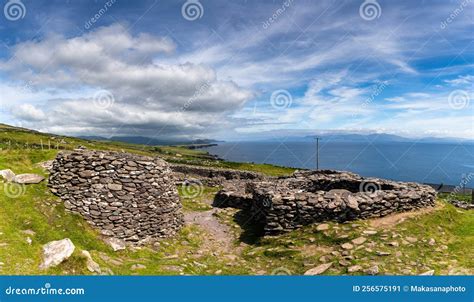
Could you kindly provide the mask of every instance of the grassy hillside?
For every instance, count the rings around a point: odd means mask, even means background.
[[[449,204],[441,197],[436,208],[429,211],[397,215],[376,220],[358,221],[343,224],[327,223],[327,230],[319,230],[317,225],[309,226],[283,236],[259,238],[255,235],[244,212],[233,209],[215,210],[209,206],[216,188],[205,188],[203,194],[195,198],[183,198],[184,212],[192,217],[204,217],[203,222],[214,219],[217,226],[223,229],[224,238],[203,224],[190,223],[174,238],[161,240],[155,245],[114,252],[101,240],[99,235],[80,216],[67,213],[60,200],[49,192],[45,182],[37,185],[20,186],[0,182],[0,274],[92,274],[86,268],[86,260],[81,254],[81,249],[90,251],[94,260],[101,266],[103,274],[154,274],[302,274],[307,270],[322,263],[329,262],[334,264],[325,274],[347,274],[349,266],[360,265],[362,270],[350,273],[363,275],[363,271],[377,264],[380,274],[417,274],[432,270],[437,274],[474,274],[474,264],[471,253],[474,242],[474,211],[459,210]],[[48,176],[37,164],[53,158],[59,150],[44,147],[45,141],[52,140],[52,136],[4,126],[0,126],[0,169],[10,168],[17,173],[37,173]],[[210,161],[206,153],[174,147],[150,147],[117,143],[94,142],[65,137],[55,137],[54,141],[59,142],[59,149],[71,149],[80,144],[95,149],[125,151],[141,154],[162,156],[170,161],[238,168],[277,174],[288,173],[291,169],[262,165],[252,165]],[[44,243],[68,237],[76,246],[74,256],[57,267],[41,272],[38,268],[41,261],[41,248]],[[361,236],[367,239],[347,252],[340,245]]]
[[[135,153],[136,154],[154,156],[160,156],[169,162],[185,164],[224,168],[238,169],[259,172],[273,176],[290,174],[296,170],[292,168],[282,167],[266,164],[260,164],[228,162],[215,159],[206,152],[201,150],[191,150],[185,147],[161,146],[152,146],[138,145],[119,142],[111,142],[86,140],[70,137],[47,134],[36,132],[26,129],[0,124],[0,150],[40,150],[52,155],[48,158],[53,158],[57,151],[62,150],[72,150],[80,145],[92,149]]]

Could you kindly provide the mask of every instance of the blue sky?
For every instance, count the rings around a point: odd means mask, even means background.
[[[456,1],[311,1],[307,0],[267,1],[207,1],[203,0],[173,1],[43,1],[11,0],[1,2],[5,12],[0,17],[0,122],[61,134],[114,136],[119,135],[137,135],[158,137],[241,139],[313,134],[319,132],[391,133],[411,137],[432,136],[474,138],[474,44],[474,0]],[[19,15],[11,8],[18,3]]]

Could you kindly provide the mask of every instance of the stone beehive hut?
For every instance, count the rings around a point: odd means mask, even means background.
[[[81,214],[89,223],[101,230],[103,234],[130,241],[136,241],[149,237],[165,237],[173,235],[184,223],[178,194],[170,168],[166,162],[158,158],[145,157],[124,153],[93,151],[60,152],[54,161],[49,180],[49,185],[53,193],[60,197],[68,210]]]
[[[364,178],[354,173],[326,170],[322,171],[314,171],[296,172],[293,176],[263,181],[251,181],[246,183],[244,188],[239,188],[235,186],[224,187],[216,196],[217,206],[245,208],[250,209],[252,218],[262,225],[266,234],[276,234],[293,230],[312,223],[330,220],[345,221],[375,217],[381,217],[392,213],[412,210],[435,205],[436,191],[430,187],[416,183],[398,182],[375,178]]]

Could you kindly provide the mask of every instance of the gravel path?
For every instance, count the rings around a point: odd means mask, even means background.
[[[201,212],[189,212],[185,213],[185,220],[186,224],[194,224],[199,226],[206,231],[209,235],[209,242],[206,242],[206,244],[213,245],[217,245],[221,251],[230,252],[233,250],[233,242],[234,238],[230,229],[227,225],[221,223],[214,215],[219,209],[212,209],[212,210]]]

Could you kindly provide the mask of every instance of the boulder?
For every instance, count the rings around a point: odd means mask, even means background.
[[[74,245],[70,239],[67,238],[62,240],[54,241],[48,243],[43,246],[43,261],[40,266],[40,269],[46,269],[57,266],[72,255],[75,249]]]
[[[108,238],[106,238],[105,241],[113,250],[113,251],[117,251],[126,249],[126,246],[125,241],[112,237]]]
[[[9,182],[13,181],[15,177],[15,173],[11,170],[10,169],[6,169],[4,170],[0,170],[0,176],[8,182]]]
[[[345,200],[346,202],[346,206],[354,210],[358,211],[359,210],[358,203],[358,199],[351,195],[347,195]]]
[[[34,174],[19,174],[18,176],[17,174],[13,180],[13,182],[21,184],[37,184],[44,180],[44,177],[40,175]]]
[[[96,273],[101,274],[101,269],[99,265],[93,260],[89,252],[85,250],[83,250],[81,254],[86,258],[86,266],[89,271],[93,273]]]
[[[332,263],[325,263],[320,265],[305,272],[304,275],[318,275],[323,273],[332,266]]]
[[[38,166],[47,171],[51,171],[53,167],[53,160],[50,160],[42,162],[35,164]]]

